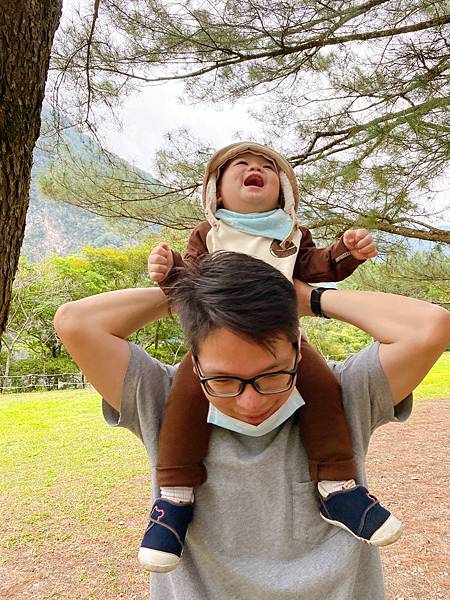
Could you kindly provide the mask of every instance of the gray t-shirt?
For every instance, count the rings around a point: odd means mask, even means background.
[[[197,489],[194,517],[189,529],[183,557],[177,569],[169,574],[153,574],[151,581],[151,600],[366,600],[384,599],[384,586],[378,550],[360,542],[344,531],[328,524],[320,518],[315,484],[310,481],[306,454],[299,438],[297,420],[295,415],[277,429],[261,437],[250,437],[213,426],[207,461],[208,481]],[[344,405],[351,430],[358,469],[359,482],[365,482],[364,461],[372,430],[388,421],[405,420],[412,410],[411,395],[394,409],[388,384],[378,357],[379,344],[375,343],[341,363],[330,363],[342,387]],[[120,415],[104,402],[104,417],[110,425],[126,427],[138,436],[146,447],[152,467],[156,462],[159,430],[162,420],[165,401],[176,369],[151,358],[142,348],[130,343],[130,359],[125,379]],[[159,494],[154,480],[154,497]]]

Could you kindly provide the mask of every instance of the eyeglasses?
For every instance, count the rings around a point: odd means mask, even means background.
[[[293,369],[270,372],[261,374],[249,379],[233,376],[215,375],[205,376],[201,374],[198,358],[195,354],[193,357],[195,370],[201,384],[208,394],[217,397],[222,397],[226,398],[239,396],[248,384],[252,385],[257,392],[264,395],[276,394],[289,390],[293,385],[299,362],[299,349],[298,342],[294,342],[293,345],[295,349],[295,360]]]

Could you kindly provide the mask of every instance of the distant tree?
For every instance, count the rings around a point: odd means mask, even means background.
[[[27,330],[31,329],[37,314],[41,309],[42,305],[35,303],[31,311],[23,297],[23,292],[35,281],[26,278],[25,274],[21,277],[16,277],[11,301],[7,324],[2,339],[2,345],[5,350],[5,365],[3,371],[5,377],[9,376],[11,364],[18,344],[23,344],[27,334]]]
[[[31,354],[44,360],[57,358],[61,353],[61,344],[55,333],[53,325],[53,317],[59,305],[68,300],[65,288],[58,280],[57,274],[51,259],[37,263],[32,263],[21,256],[14,284],[8,319],[3,338],[3,342],[6,349],[6,357],[4,375],[8,375],[10,366],[18,351],[22,353]]]
[[[62,9],[62,0],[24,1],[3,2],[0,23],[0,341],[6,326],[13,282],[17,268],[24,232],[28,204],[33,150],[40,131],[40,117],[53,38],[59,23]]]
[[[179,232],[170,230],[150,236],[146,243],[139,246],[123,249],[86,247],[77,255],[62,257],[53,256],[38,263],[32,263],[21,257],[14,285],[8,322],[4,333],[3,374],[8,377],[15,358],[19,353],[37,360],[37,364],[51,365],[55,360],[66,356],[64,349],[54,330],[53,321],[54,315],[59,305],[88,296],[117,289],[150,286],[147,271],[147,256],[153,246],[163,240],[168,241],[172,247],[182,251],[187,237]],[[167,362],[177,362],[186,351],[180,326],[176,318],[159,321],[139,330],[130,339],[149,349],[153,355]]]
[[[450,131],[450,9],[447,0],[343,0],[327,3],[320,0],[233,0],[199,3],[195,0],[180,3],[163,0],[102,0],[94,32],[83,5],[59,35],[53,52],[54,104],[70,112],[74,120],[85,124],[95,133],[95,106],[115,108],[127,94],[138,91],[144,84],[178,80],[185,82],[186,98],[219,104],[224,100],[235,101],[245,97],[259,100],[252,111],[264,126],[263,140],[287,154],[299,177],[303,198],[300,210],[303,222],[325,237],[335,236],[351,225],[362,224],[389,234],[450,243],[450,232],[435,224],[437,215],[432,203],[437,180],[449,165]],[[195,206],[203,165],[214,144],[193,140],[188,132],[174,132],[158,158],[160,190],[136,183],[134,176],[121,177],[122,182],[109,189],[88,165],[82,166],[92,182],[89,200],[93,199],[93,210],[115,216],[128,213],[146,219],[145,211],[135,211],[137,197],[146,203],[148,223],[160,223],[164,210],[160,208],[161,193],[170,203],[189,197]],[[78,191],[76,169],[68,164],[63,178],[55,172],[53,194],[62,198],[65,188],[67,201],[85,207],[89,204]],[[174,213],[172,226],[183,226],[183,216]],[[124,182],[137,190],[131,198]]]
[[[389,255],[384,262],[369,261],[355,271],[353,275],[339,285],[346,288],[356,289],[377,290],[390,293],[395,293],[416,298],[435,303],[450,309],[450,253],[437,245],[433,250],[417,252],[412,255],[404,254]]]
[[[306,333],[309,341],[326,359],[343,360],[351,353],[357,352],[372,342],[373,340],[368,334],[354,326],[334,319],[329,320],[313,317],[305,317],[301,319],[301,327]]]

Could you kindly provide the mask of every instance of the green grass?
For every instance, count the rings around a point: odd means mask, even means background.
[[[93,539],[102,535],[110,496],[127,488],[127,482],[141,478],[148,494],[149,466],[145,450],[139,441],[129,432],[108,427],[101,416],[101,400],[96,392],[82,390],[16,394],[0,397],[0,435],[2,451],[0,455],[0,501],[8,516],[6,527],[2,526],[0,537],[0,546],[11,548],[26,544],[54,543],[71,536],[70,522],[77,526],[89,523],[87,538]],[[143,503],[142,511],[148,507]]]
[[[450,398],[450,351],[443,354],[423,381],[414,392],[414,396],[416,400],[430,399],[435,398]]]

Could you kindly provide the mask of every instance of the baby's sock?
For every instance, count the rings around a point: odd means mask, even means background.
[[[325,498],[331,493],[344,490],[349,489],[355,486],[355,480],[332,481],[328,480],[324,480],[319,482],[318,483],[318,488],[320,493],[323,498]]]
[[[175,487],[160,487],[161,497],[178,503],[188,503],[194,501],[194,497],[193,488],[189,487],[184,487],[179,486]]]

